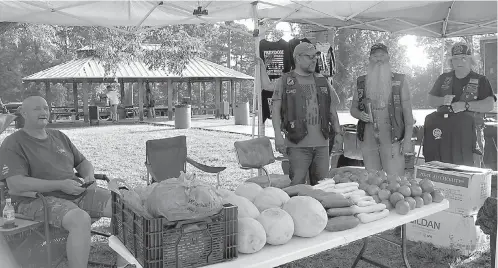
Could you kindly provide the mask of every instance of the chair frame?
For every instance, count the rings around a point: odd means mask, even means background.
[[[44,218],[42,222],[38,222],[33,219],[17,213],[15,215],[16,218],[31,221],[34,223],[26,228],[14,230],[12,234],[7,234],[8,236],[13,235],[22,234],[23,232],[32,231],[34,232],[44,239],[46,243],[45,245],[46,249],[47,259],[46,259],[48,267],[55,267],[59,266],[66,256],[66,254],[63,254],[60,259],[56,261],[55,266],[53,266],[52,253],[52,237],[53,227],[50,226],[49,222],[48,204],[46,198],[42,193],[36,192],[27,192],[19,193],[9,190],[8,194],[11,196],[19,196],[35,198],[40,198],[43,204]],[[108,183],[110,180],[106,175],[102,174],[94,174],[95,179],[104,181]],[[98,235],[103,236],[108,238],[112,235],[94,230],[90,230],[92,235]],[[0,182],[0,200],[4,200],[4,189],[6,184]],[[92,264],[101,265],[111,267],[117,267],[113,264],[101,263],[93,261],[90,261],[87,263]],[[43,234],[37,231],[42,223],[44,227],[44,232]],[[81,178],[80,174],[76,173],[77,177]],[[64,230],[65,234],[67,232]]]
[[[257,167],[248,166],[244,166],[241,162],[240,159],[241,155],[239,155],[239,150],[235,149],[236,154],[238,163],[240,168],[245,170],[249,170],[254,169],[263,170],[267,178],[269,183],[269,187],[271,187],[271,175],[267,169],[266,170],[265,166],[273,163],[276,161],[285,162],[285,161],[289,161],[287,157],[283,156],[279,156],[275,157],[273,153],[273,148],[272,150],[270,139],[267,137],[258,137],[260,138],[258,139],[263,138],[268,140],[268,144],[270,144],[270,148],[272,153],[272,157],[267,163]],[[241,142],[245,142],[257,139],[259,138],[255,138],[255,139],[246,140]],[[237,143],[239,142],[235,142],[233,147],[237,148]]]
[[[184,172],[186,172],[187,164],[188,163],[200,170],[207,173],[216,174],[217,180],[217,184],[216,188],[219,188],[220,184],[220,173],[226,169],[226,167],[217,167],[205,165],[198,162],[192,159],[187,155],[182,170]],[[146,180],[148,186],[155,181],[154,178],[157,178],[152,169],[152,165],[150,161],[149,153],[147,143],[151,141],[156,141],[165,140],[178,137],[187,137],[182,135],[183,136],[177,136],[169,138],[158,139],[150,140],[146,141],[146,158],[145,165],[147,169],[147,175]],[[186,146],[186,141],[185,144]]]

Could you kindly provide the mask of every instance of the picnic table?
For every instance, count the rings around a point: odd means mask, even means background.
[[[402,230],[402,243],[401,241],[402,252],[401,256],[406,266],[410,268],[406,256],[406,224],[421,218],[440,212],[449,208],[449,204],[448,200],[444,200],[440,203],[433,203],[411,211],[406,215],[401,215],[392,211],[388,217],[372,222],[365,224],[361,224],[354,228],[339,232],[332,232],[324,231],[318,236],[310,238],[293,237],[287,244],[276,246],[266,245],[263,249],[256,253],[252,254],[239,254],[238,258],[231,261],[205,266],[211,268],[231,268],[235,267],[262,268],[275,267],[281,265],[303,258],[362,239],[364,240],[364,245],[353,265],[354,268],[359,261],[362,260],[381,267],[378,263],[367,258],[363,254],[367,245],[367,239],[370,237],[396,227],[401,226]],[[113,236],[109,240],[109,246],[124,258],[128,263],[133,264],[138,268],[143,268],[120,241],[117,237]]]

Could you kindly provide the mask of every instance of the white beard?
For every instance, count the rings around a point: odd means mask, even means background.
[[[391,66],[389,62],[380,64],[375,64],[369,63],[368,70],[366,78],[366,95],[369,99],[385,104],[388,100],[391,94],[392,89],[391,80],[392,77]]]

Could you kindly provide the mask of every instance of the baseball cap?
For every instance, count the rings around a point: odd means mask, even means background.
[[[316,48],[313,44],[305,42],[302,42],[295,47],[293,53],[293,57],[295,58],[300,55],[305,54],[309,54],[307,55],[314,54],[320,54],[320,51],[316,50]]]
[[[370,50],[370,55],[372,55],[375,51],[379,49],[385,51],[383,52],[388,53],[388,47],[381,43],[377,43],[373,45],[372,46]]]
[[[451,54],[452,56],[463,55],[471,55],[471,49],[467,44],[463,43],[458,43],[454,45],[451,50]]]

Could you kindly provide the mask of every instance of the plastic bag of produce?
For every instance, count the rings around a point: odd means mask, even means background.
[[[145,207],[140,194],[127,184],[124,180],[120,179],[114,179],[109,182],[109,189],[119,195],[123,201],[128,206],[137,213],[142,216],[149,218],[153,218],[152,216]],[[120,187],[119,184],[124,185],[124,187]]]
[[[154,217],[158,217],[162,216],[171,221],[198,219],[208,217],[219,213],[222,208],[222,197],[217,193],[215,188],[209,185],[202,184],[195,180],[195,174],[186,174],[182,172],[178,179],[171,179],[165,180],[159,183],[154,188],[146,201],[146,208]]]

